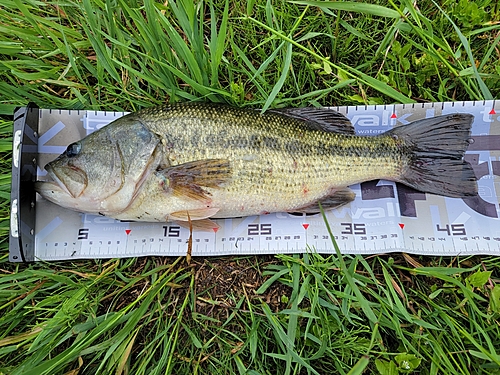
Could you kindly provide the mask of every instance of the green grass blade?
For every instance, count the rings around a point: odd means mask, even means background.
[[[359,361],[351,369],[348,373],[348,375],[359,375],[363,374],[363,373],[370,362],[370,360],[368,356],[364,356],[359,359]]]
[[[220,67],[221,61],[225,50],[226,40],[228,32],[229,3],[229,0],[225,0],[224,9],[219,31],[217,33],[217,27],[215,11],[212,4],[210,4],[211,22],[211,32],[210,47],[211,61],[210,63],[212,71],[211,78],[211,85],[215,86],[218,81],[218,74]]]
[[[313,6],[337,10],[352,12],[356,12],[378,16],[392,18],[399,18],[400,16],[399,12],[398,12],[393,9],[378,5],[359,2],[343,1],[340,2],[336,1],[294,1],[289,2],[296,4]]]
[[[373,323],[377,323],[378,321],[377,317],[371,308],[368,302],[361,293],[355,282],[353,277],[346,266],[339,248],[336,242],[325,214],[320,204],[321,213],[327,230],[329,234],[336,252],[340,264],[348,283],[354,294],[355,294],[362,309],[369,321]]]
[[[283,64],[282,71],[279,79],[273,88],[262,109],[262,112],[266,111],[270,107],[283,86],[288,75],[290,70],[292,57],[292,45],[287,43],[285,58]]]

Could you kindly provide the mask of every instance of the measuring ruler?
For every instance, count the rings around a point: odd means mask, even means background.
[[[479,102],[437,103],[401,105],[332,107],[350,119],[359,135],[373,136],[384,132],[396,125],[403,125],[422,118],[460,112],[473,114],[475,118],[472,130],[472,139],[466,155],[478,176],[479,196],[462,199],[447,198],[419,192],[400,184],[383,180],[367,182],[351,186],[357,198],[348,205],[325,212],[339,248],[346,254],[369,254],[401,251],[415,254],[434,255],[468,255],[477,254],[500,255],[500,101]],[[46,178],[46,172],[40,168],[63,152],[69,144],[80,139],[125,114],[120,112],[50,110],[21,107],[16,114],[14,148],[16,161],[13,165],[13,190],[10,260],[17,261],[128,257],[152,255],[177,256],[186,254],[189,230],[171,223],[124,222],[100,216],[77,213],[57,206],[36,195],[30,188],[34,179],[42,180]],[[327,254],[336,252],[321,215],[299,215],[283,213],[258,216],[215,220],[221,228],[210,232],[194,231],[192,256],[294,253],[313,251]]]

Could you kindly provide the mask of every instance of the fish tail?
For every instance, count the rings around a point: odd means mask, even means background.
[[[463,159],[470,140],[472,123],[474,116],[467,114],[451,114],[420,120],[407,125],[394,128],[387,133],[397,140],[402,138],[404,146],[410,150],[408,163],[398,181],[417,190],[450,197],[460,198],[477,195],[478,191],[476,178],[471,165]]]

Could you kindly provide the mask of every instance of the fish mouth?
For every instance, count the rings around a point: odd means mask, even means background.
[[[65,189],[55,181],[36,181],[35,184],[35,191],[44,197],[46,197],[48,191],[57,191],[58,193],[63,192],[69,195],[70,195],[69,190]]]
[[[78,198],[83,192],[87,186],[87,177],[86,173],[79,168],[72,166],[67,166],[59,167],[54,169],[49,163],[44,167],[48,175],[53,181],[45,182],[51,184],[51,188],[57,186],[61,192],[62,192],[73,198]],[[63,182],[63,177],[70,182],[67,183]],[[50,185],[46,185],[47,187]]]
[[[54,172],[52,168],[48,165],[45,168],[48,174],[53,180],[54,181],[48,181],[45,183],[51,184],[57,186],[64,192],[70,196],[75,197],[61,180]]]
[[[93,211],[81,210],[82,204],[87,208],[89,200],[83,196],[82,192],[86,189],[86,184],[81,184],[83,177],[85,177],[85,183],[86,181],[86,175],[83,171],[79,173],[72,168],[71,175],[67,175],[71,172],[57,166],[57,168],[51,168],[48,164],[45,168],[47,172],[48,179],[45,181],[36,181],[34,187],[36,192],[45,199],[62,207],[82,212],[86,212],[93,213]],[[63,182],[67,179],[67,183]]]

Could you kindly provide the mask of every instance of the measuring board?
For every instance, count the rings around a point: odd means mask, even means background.
[[[471,141],[465,158],[471,163],[478,178],[479,195],[471,198],[455,199],[422,193],[400,184],[384,180],[372,181],[350,186],[356,194],[356,200],[338,209],[326,211],[326,215],[341,251],[346,254],[369,254],[401,251],[415,254],[436,255],[466,255],[477,254],[500,255],[500,101],[344,107],[332,107],[350,119],[359,135],[372,136],[419,119],[458,112],[469,113],[475,115]],[[66,150],[67,145],[80,139],[125,114],[121,112],[47,110],[28,106],[15,112],[10,244],[10,261],[22,261],[128,257],[155,255],[181,256],[186,254],[189,230],[171,223],[124,222],[100,216],[79,213],[64,209],[41,198],[33,191],[33,180],[45,180],[46,172],[40,168]],[[221,227],[211,232],[194,231],[192,256],[294,253],[313,251],[326,254],[335,252],[324,222],[319,214],[310,216],[281,213],[267,215],[215,220]]]

